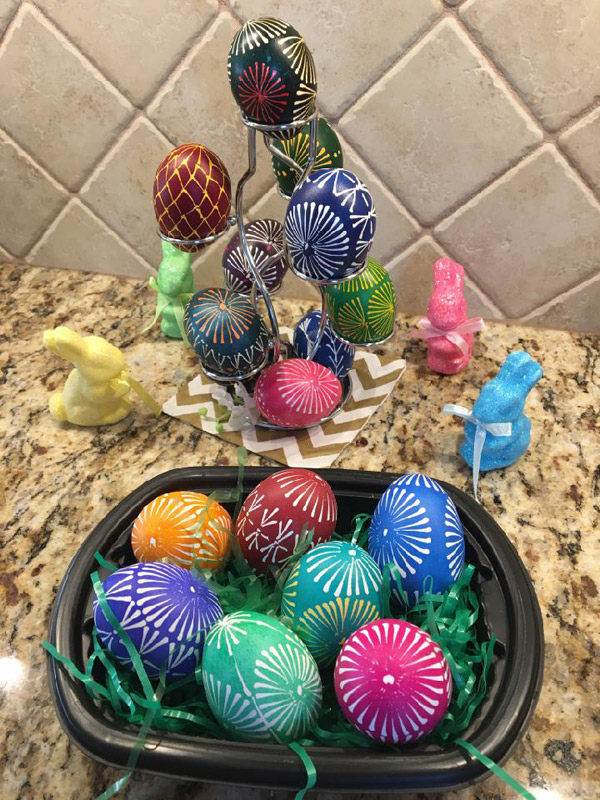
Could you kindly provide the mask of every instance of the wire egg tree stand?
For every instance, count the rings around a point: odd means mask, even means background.
[[[248,167],[236,185],[234,208],[235,213],[229,217],[224,229],[204,239],[179,239],[167,236],[159,228],[158,233],[161,239],[176,246],[201,246],[213,243],[229,232],[233,226],[237,227],[246,270],[252,281],[251,301],[258,314],[260,299],[264,303],[268,317],[270,333],[270,344],[261,363],[243,373],[225,376],[214,372],[203,365],[203,370],[208,377],[218,383],[225,384],[232,393],[236,383],[243,383],[251,392],[255,378],[266,368],[280,360],[283,348],[286,357],[293,357],[291,345],[282,341],[277,317],[271,295],[253,257],[244,227],[244,190],[256,172],[257,154],[257,133],[262,134],[264,144],[270,153],[295,171],[298,178],[294,191],[301,187],[314,170],[317,151],[318,108],[312,115],[289,123],[276,125],[263,124],[250,120],[242,113],[241,118],[247,130]],[[368,257],[354,271],[337,280],[317,280],[309,277],[296,268],[288,247],[284,232],[283,249],[278,249],[260,266],[263,272],[283,257],[291,270],[298,278],[311,284],[319,291],[321,300],[321,313],[319,326],[314,339],[310,340],[306,359],[313,360],[320,346],[329,318],[325,290],[325,286],[335,286],[358,277],[367,269]],[[303,167],[286,153],[275,147],[273,141],[283,134],[287,137],[300,131],[309,124],[309,142],[307,162]],[[321,419],[321,423],[333,418],[340,412],[350,396],[350,381],[347,375],[341,380],[342,392],[341,400],[331,414]],[[257,427],[290,432],[290,428],[270,422],[261,417],[256,423]],[[383,344],[390,336],[373,342],[361,343],[361,347],[367,348]],[[336,332],[335,337],[347,345],[356,346],[353,342],[347,340]],[[291,200],[280,189],[280,194],[287,200]]]

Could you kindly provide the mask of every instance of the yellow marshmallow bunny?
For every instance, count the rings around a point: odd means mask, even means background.
[[[81,336],[67,327],[61,326],[44,332],[43,343],[52,352],[72,363],[75,368],[70,372],[62,392],[54,393],[50,399],[50,412],[55,419],[83,426],[95,426],[115,423],[127,416],[133,407],[127,395],[132,387],[149,405],[153,402],[130,375],[128,367],[121,352],[103,338],[96,336]],[[160,408],[154,404],[153,410],[160,412]]]

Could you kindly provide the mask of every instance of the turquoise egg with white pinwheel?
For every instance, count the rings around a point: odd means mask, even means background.
[[[252,611],[239,611],[226,616],[212,628],[205,641],[202,664],[202,677],[207,700],[216,719],[232,738],[248,741],[290,742],[303,737],[316,721],[321,709],[322,697],[322,686],[317,664],[301,640],[279,620]]]
[[[323,666],[333,662],[349,635],[362,626],[381,617],[382,609],[382,574],[376,563],[365,550],[352,542],[336,540],[319,545],[302,557],[291,571],[283,589],[281,612],[305,643],[319,665]]]
[[[449,588],[459,577],[464,565],[465,555],[465,540],[463,528],[455,505],[448,493],[433,478],[417,473],[411,473],[398,478],[387,488],[377,505],[369,531],[368,551],[382,570],[387,563],[396,567],[390,583],[394,599],[401,600],[397,578],[399,578],[409,604],[413,605],[425,591],[442,592]]]

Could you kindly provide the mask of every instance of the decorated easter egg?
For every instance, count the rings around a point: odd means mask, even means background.
[[[276,472],[258,484],[247,497],[243,504],[236,522],[235,531],[244,557],[255,570],[264,573],[271,567],[281,567],[293,553],[301,538],[312,532],[311,547],[331,539],[337,520],[337,502],[329,484],[315,472],[300,467]]]
[[[333,332],[328,320],[313,360],[329,369],[340,379],[346,376],[353,364],[355,353],[354,346],[341,341]],[[317,338],[321,317],[321,311],[311,311],[302,318],[296,327],[294,334],[293,343],[295,355],[300,358],[307,358],[312,345]]]
[[[134,522],[131,537],[132,549],[137,562],[164,561],[189,569],[194,565],[200,569],[218,570],[223,566],[229,555],[232,521],[228,512],[218,503],[200,493],[181,491],[175,491],[158,496],[144,507]]]
[[[346,341],[358,345],[385,341],[393,332],[396,313],[396,299],[393,284],[387,271],[373,258],[369,258],[366,269],[356,277],[338,284],[324,287],[327,306],[334,332]]]
[[[224,230],[228,221],[231,204],[231,183],[229,174],[224,164],[214,152],[199,144],[183,144],[173,150],[163,159],[156,172],[153,190],[154,209],[160,232],[169,237],[184,240],[207,238]],[[176,245],[179,249],[188,252],[196,252],[205,245]]]
[[[256,368],[264,361],[270,341],[269,334],[263,322],[248,297],[226,289],[212,288],[199,291],[191,299],[186,307],[184,318],[184,329],[205,370],[224,377],[229,376],[244,375]]]
[[[319,665],[324,665],[332,662],[349,635],[362,626],[381,617],[381,603],[382,574],[378,566],[366,551],[357,545],[347,541],[336,540],[319,545],[301,558],[292,570],[284,586],[281,610],[283,616],[291,619],[293,628],[305,643]]]
[[[423,592],[425,578],[431,578],[431,591],[436,593],[445,591],[459,576],[463,568],[465,556],[465,542],[463,529],[454,503],[445,490],[434,480],[424,475],[413,473],[398,478],[386,489],[376,508],[369,532],[368,550],[381,569],[385,564],[393,564],[398,568],[402,581],[402,587],[407,594],[409,603],[413,604]],[[397,587],[392,580],[393,593],[398,597]],[[429,579],[425,588],[429,590]]]
[[[363,267],[374,236],[376,216],[372,198],[368,189],[352,172],[339,168],[329,168],[315,171],[294,191],[286,212],[284,227],[288,250],[295,272],[305,279],[317,281],[335,281],[347,279]]]
[[[343,167],[343,157],[341,145],[335,132],[324,118],[320,117],[317,124],[316,152],[313,170],[329,167]],[[300,167],[304,168],[309,158],[310,132],[310,122],[303,129],[290,139],[274,142],[274,146],[283,153],[294,160]],[[290,197],[298,181],[299,177],[295,170],[275,155],[272,158],[273,170],[276,176],[281,193],[286,197]]]
[[[316,663],[299,638],[278,620],[255,612],[241,611],[228,615],[216,624],[207,638],[202,659],[202,676],[207,699],[214,716],[232,738],[249,741],[289,742],[303,737],[315,722],[320,711],[322,699],[322,685]]]
[[[228,69],[232,93],[245,118],[252,122],[270,126],[275,126],[308,119],[315,111],[317,83],[316,70],[312,55],[299,33],[287,23],[272,16],[250,20],[244,24],[234,37],[229,54]],[[285,138],[294,134],[293,130],[283,134]]]
[[[272,365],[262,372],[257,381],[254,392],[254,401],[258,410],[268,421],[281,427],[300,428],[315,425],[331,414],[341,400],[342,388],[339,380],[330,369],[315,362],[302,359],[288,359]]]
[[[103,588],[107,604],[122,628],[127,633],[140,656],[150,678],[158,678],[164,668],[167,680],[175,680],[192,674],[199,663],[206,634],[222,615],[222,610],[216,595],[205,582],[188,570],[175,565],[157,562],[135,564],[119,569],[104,580]],[[126,667],[133,668],[129,653],[118,632],[107,619],[97,598],[94,603],[94,622],[102,644]]]
[[[275,292],[279,290],[288,266],[286,258],[283,252],[283,228],[279,222],[267,219],[254,221],[244,226],[247,242],[256,267],[264,281],[269,292]],[[240,241],[239,233],[235,233],[224,252],[222,263],[227,288],[245,294],[250,294],[253,283],[253,279],[246,265]],[[271,263],[267,262],[279,251],[282,255]]]
[[[452,693],[452,679],[448,663],[440,648],[425,631],[410,623],[397,619],[381,619],[364,626],[352,634],[342,648],[336,662],[334,677],[336,697],[346,718],[361,732],[378,742],[400,744],[416,741],[433,730],[446,713]]]

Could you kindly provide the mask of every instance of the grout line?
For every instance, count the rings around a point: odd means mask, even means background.
[[[548,310],[560,304],[564,301],[583,289],[587,289],[588,287],[600,282],[600,271],[590,277],[582,281],[576,285],[566,290],[550,300],[542,304],[518,319],[519,322],[523,322],[532,321]]]
[[[329,122],[333,122],[337,124],[339,120],[364,98],[366,94],[372,90],[374,86],[394,70],[399,63],[406,57],[446,18],[452,15],[450,10],[446,8],[442,9],[429,25],[426,26],[407,47],[398,54],[388,65],[384,65],[381,72],[371,79],[370,83],[366,88],[353,98],[349,100],[339,113],[327,118]]]
[[[587,116],[592,114],[597,109],[600,107],[600,96],[597,96],[594,101],[579,112],[575,114],[559,129],[555,133],[556,137],[559,138],[570,131],[570,129],[575,127],[578,123],[582,122]]]
[[[11,32],[16,23],[16,20],[20,13],[22,6],[21,0],[18,0],[16,8],[13,14],[7,23],[5,28],[3,32],[0,36],[0,52],[3,45],[10,32]]]
[[[600,203],[600,192],[578,166],[568,151],[566,151],[557,139],[555,146],[559,154],[565,161],[570,168],[575,174],[576,178],[580,180],[591,194],[593,198],[596,202]]]
[[[70,190],[66,187],[49,172],[47,168],[42,165],[19,143],[14,139],[12,135],[7,132],[6,129],[0,126],[0,137],[4,137],[10,145],[12,145],[25,160],[29,162],[52,184],[62,192],[70,193]]]
[[[190,45],[181,55],[164,79],[146,101],[142,109],[144,113],[155,125],[157,124],[150,115],[149,110],[151,106],[155,103],[172,80],[174,84],[181,74],[186,61],[191,60],[194,52],[200,46],[208,32],[224,13],[227,13],[227,8],[222,11],[218,8],[214,14],[213,13],[202,28],[198,31],[197,35]],[[163,134],[168,138],[162,129],[159,128]]]

